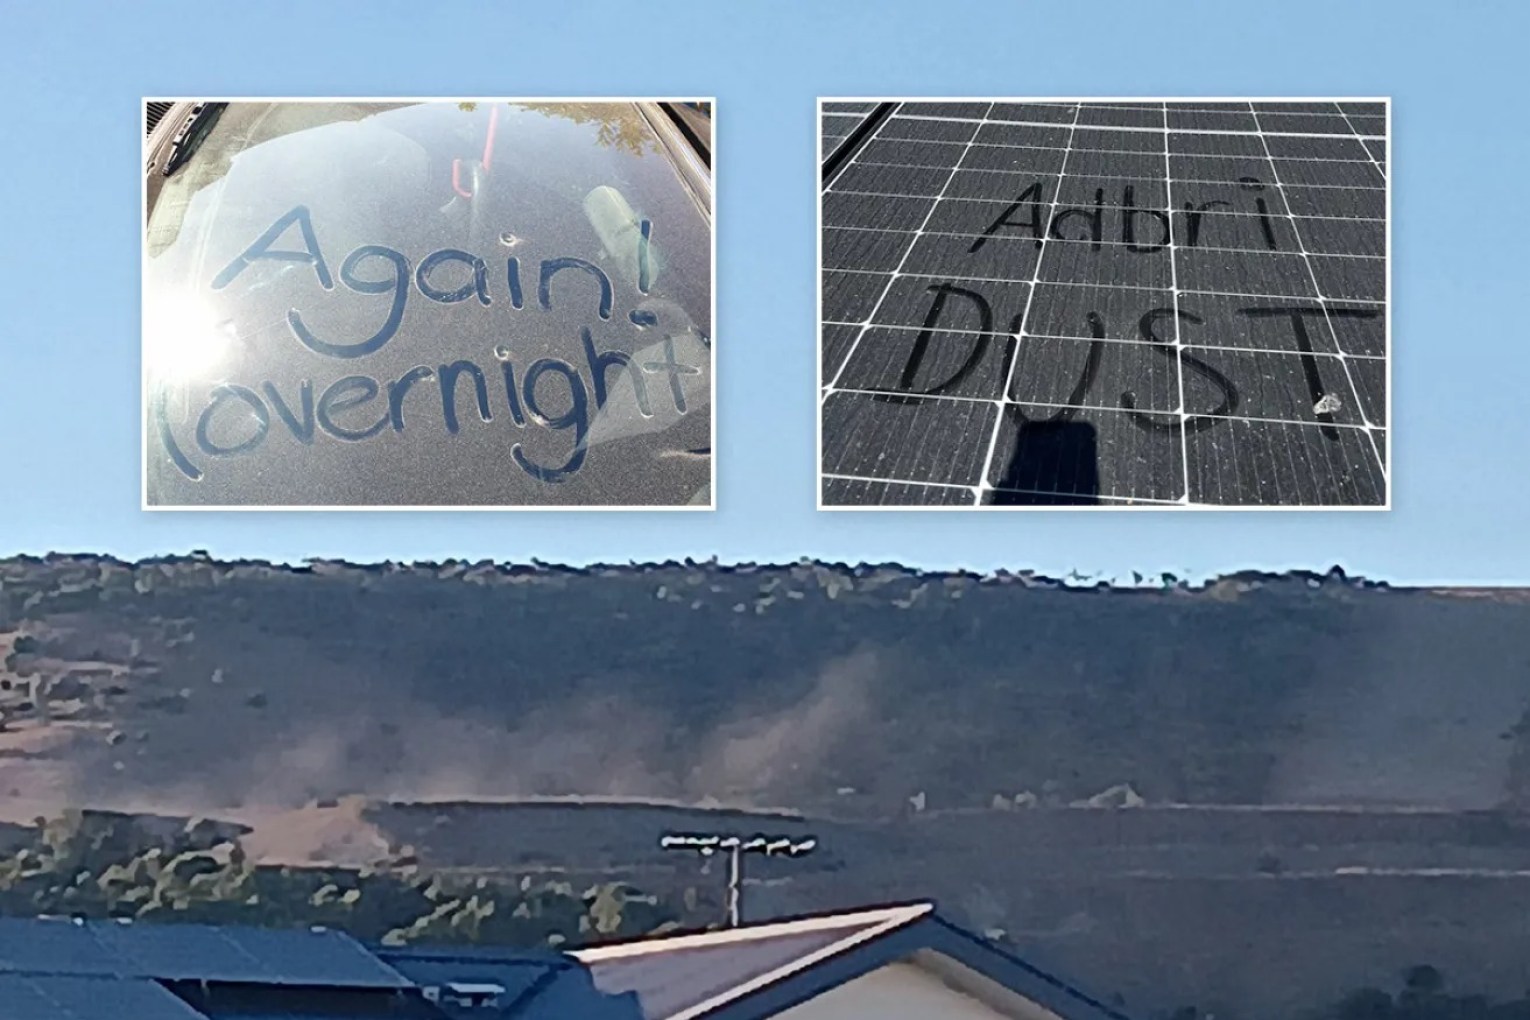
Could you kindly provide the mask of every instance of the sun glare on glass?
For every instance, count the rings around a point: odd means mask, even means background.
[[[165,295],[149,307],[145,325],[145,355],[150,378],[160,382],[190,381],[214,374],[225,364],[236,343],[236,333],[232,320],[220,319],[210,304],[185,295]]]

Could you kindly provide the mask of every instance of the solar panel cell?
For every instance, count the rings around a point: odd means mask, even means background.
[[[867,321],[891,278],[889,274],[825,271],[823,275],[822,311],[825,321],[832,322],[861,323]]]
[[[955,164],[962,156],[965,146],[961,144],[882,139],[873,137],[857,154],[855,160],[857,164],[879,163],[903,166],[929,166],[947,168]]]
[[[1376,446],[1365,430],[1233,419],[1213,430],[1186,433],[1191,499],[1199,503],[1225,505],[1321,506],[1334,504],[1365,505],[1379,503],[1384,497],[1385,485]]]
[[[1178,155],[1199,154],[1225,156],[1248,156],[1261,157],[1265,155],[1265,146],[1259,136],[1250,134],[1219,134],[1175,131],[1168,135],[1168,152]]]
[[[878,136],[882,138],[966,143],[974,136],[978,126],[975,122],[934,120],[919,118],[895,116],[883,123],[878,130]]]
[[[1040,246],[1033,241],[951,234],[924,233],[919,235],[908,252],[902,272],[913,275],[946,277],[955,280],[1021,280],[1034,277],[1040,256]]]
[[[1081,105],[1076,123],[1085,126],[1137,127],[1153,128],[1162,126],[1162,116],[1160,111],[1143,108],[1132,108],[1086,105]]]
[[[1045,246],[1040,265],[1039,280],[1046,282],[1077,284],[1092,284],[1133,288],[1167,288],[1173,285],[1173,268],[1169,251],[1165,249],[1144,253],[1122,244],[1094,244],[1078,241],[1054,241]]]
[[[1142,319],[1151,311],[1174,307],[1174,294],[1168,289],[1127,289],[1111,286],[1041,283],[1036,286],[1034,296],[1026,316],[1024,329],[1025,335],[1036,336],[1143,340]]]
[[[970,440],[974,434],[988,435],[997,414],[994,403],[910,396],[892,398],[854,392],[834,393],[824,403],[825,474],[910,482],[932,482],[953,485],[975,486],[981,478],[985,451]]]
[[[1325,102],[1256,102],[1251,104],[1255,112],[1260,114],[1267,113],[1334,115],[1340,111],[1337,103]]]
[[[1349,120],[1337,112],[1326,114],[1300,114],[1262,113],[1258,115],[1258,123],[1261,130],[1271,133],[1294,134],[1349,135],[1354,133]]]
[[[889,272],[896,269],[908,248],[911,235],[906,232],[891,232],[849,228],[827,228],[823,236],[823,266],[827,269],[840,269],[864,271]]]
[[[1167,112],[1170,130],[1246,132],[1255,130],[1255,122],[1252,113],[1245,110],[1224,110],[1213,112],[1198,110],[1171,110]]]
[[[1166,413],[1175,412],[1180,405],[1178,372],[1173,351],[1150,343],[1095,341],[1027,336],[1018,346],[1013,375],[1006,394],[1014,402],[1062,408],[1080,406],[1109,409],[1130,409]]]
[[[1024,310],[1030,290],[1029,284],[1012,281],[994,282],[945,281],[928,277],[900,276],[895,278],[873,316],[874,324],[893,326],[942,328],[981,332],[1008,331]]]
[[[939,194],[950,174],[949,169],[877,165],[852,165],[837,180],[836,191],[911,196],[933,196]]]
[[[835,384],[840,389],[998,400],[1004,388],[1009,338],[978,333],[960,333],[906,329],[871,328],[864,332]]]
[[[1279,159],[1363,161],[1367,159],[1367,150],[1356,138],[1320,137],[1284,137],[1276,135],[1265,135],[1262,139],[1270,155]]]
[[[1091,505],[1121,501],[1173,503],[1184,496],[1184,472],[1180,441],[1172,432],[1141,423],[1156,418],[1141,411],[1087,409],[1072,411],[1051,406],[1007,403],[1003,425],[998,431],[987,482],[995,491],[987,501],[990,505],[1065,504]]]
[[[1228,380],[1236,380],[1237,402],[1223,411],[1225,416],[1323,424],[1364,425],[1344,365],[1335,356],[1258,350],[1196,349],[1193,356]],[[1189,371],[1184,378],[1186,406],[1191,413],[1206,413],[1226,403],[1226,390],[1211,376]]]
[[[830,504],[851,505],[918,506],[971,506],[974,501],[973,490],[969,488],[924,484],[891,483],[871,480],[832,477],[825,480],[825,502]]]
[[[919,224],[935,204],[933,198],[864,195],[846,192],[834,192],[825,197],[823,208],[824,223],[829,226],[881,229],[906,229],[909,223]]]
[[[1294,220],[1295,228],[1299,232],[1303,248],[1311,254],[1348,254],[1378,258],[1385,256],[1386,229],[1384,221],[1299,217]]]
[[[1361,413],[1365,422],[1384,427],[1387,423],[1386,392],[1386,364],[1382,358],[1351,358],[1347,366],[1354,385]],[[1378,449],[1384,448],[1384,443],[1379,443]]]
[[[1180,249],[1174,255],[1181,291],[1303,298],[1319,298],[1305,260],[1298,254]]]
[[[997,171],[1014,173],[1055,174],[1061,171],[1066,154],[1062,149],[1021,146],[991,145],[978,143],[971,146],[961,157],[959,175],[971,171]]]
[[[1383,259],[1328,255],[1315,255],[1310,257],[1313,273],[1323,297],[1331,299],[1366,300],[1382,301],[1385,290],[1385,263]]]
[[[1009,122],[1022,122],[1036,124],[1071,124],[1075,118],[1074,106],[1069,105],[995,103],[988,119],[992,121]]]
[[[1164,146],[1163,136],[1155,130],[1114,130],[1102,128],[1095,128],[1085,131],[1077,131],[1072,140],[1071,149],[1116,152],[1146,152],[1161,154]]]
[[[1166,209],[1168,200],[1168,191],[1164,180],[1141,177],[1127,178],[1103,176],[1077,176],[1069,168],[1058,187],[1057,201],[1064,206],[1093,205],[1100,204],[1107,208]]]
[[[1385,177],[1374,161],[1365,162],[1332,160],[1316,161],[1304,161],[1281,159],[1275,161],[1275,170],[1284,184],[1298,186],[1342,187],[1384,189],[1386,184]]]
[[[848,356],[861,332],[860,327],[838,324],[826,324],[821,327],[821,365],[824,379],[831,379]]]

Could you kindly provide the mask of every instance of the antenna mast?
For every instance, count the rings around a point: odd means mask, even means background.
[[[729,927],[738,927],[742,922],[743,855],[801,857],[810,853],[817,848],[817,840],[813,837],[794,839],[790,837],[756,835],[749,838],[733,834],[677,834],[665,834],[660,841],[661,849],[696,852],[706,859],[723,852],[729,855],[727,898],[727,922]]]

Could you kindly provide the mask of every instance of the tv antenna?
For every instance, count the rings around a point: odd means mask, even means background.
[[[817,849],[817,839],[811,836],[797,839],[791,837],[758,835],[747,837],[731,834],[683,834],[678,833],[661,836],[660,849],[667,850],[696,852],[705,859],[720,854],[727,854],[729,858],[727,897],[728,927],[737,927],[741,924],[742,876],[743,857],[748,854],[763,856],[802,857]]]

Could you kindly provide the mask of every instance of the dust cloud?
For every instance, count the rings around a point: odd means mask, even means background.
[[[873,724],[878,659],[869,652],[826,663],[809,681],[805,695],[772,712],[739,711],[701,733],[687,733],[668,715],[626,697],[574,698],[536,709],[462,712],[439,698],[427,700],[365,677],[326,674],[326,684],[308,689],[294,704],[275,698],[255,712],[244,705],[155,718],[148,729],[110,747],[95,734],[77,734],[51,755],[46,772],[11,762],[5,776],[11,799],[35,815],[45,803],[164,813],[198,813],[323,805],[354,796],[391,800],[485,800],[540,796],[576,796],[672,799],[693,802],[712,799],[742,808],[784,803],[810,784],[826,757],[847,746],[865,746],[863,728]]]

